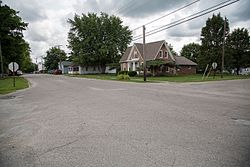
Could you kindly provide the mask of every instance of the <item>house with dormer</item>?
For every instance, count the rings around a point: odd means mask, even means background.
[[[165,75],[188,74],[195,74],[196,72],[196,68],[197,64],[190,60],[182,56],[173,55],[173,54],[170,49],[170,48],[165,40],[160,40],[162,41],[158,41],[145,44],[145,54],[143,57],[143,44],[139,43],[135,43],[131,46],[127,48],[125,52],[119,62],[121,66],[121,70],[126,71],[136,71],[140,72],[145,57],[146,61],[147,73],[151,73],[153,75]]]

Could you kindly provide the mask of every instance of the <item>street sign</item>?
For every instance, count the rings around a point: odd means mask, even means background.
[[[19,69],[19,65],[15,62],[11,62],[8,66],[9,70],[13,71],[11,72],[15,72]]]
[[[214,61],[212,64],[213,69],[216,69],[217,65],[216,61],[215,63]]]

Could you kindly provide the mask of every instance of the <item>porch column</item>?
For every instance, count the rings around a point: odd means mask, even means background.
[[[80,65],[79,67],[78,71],[79,69],[78,73],[81,74],[82,74],[81,71],[82,71],[82,67]]]
[[[133,69],[131,70],[135,71],[135,62],[133,62]]]
[[[127,71],[131,70],[130,69],[130,62],[128,62],[128,67]]]

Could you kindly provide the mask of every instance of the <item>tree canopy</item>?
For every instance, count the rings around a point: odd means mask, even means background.
[[[58,69],[58,63],[62,61],[65,61],[67,58],[65,51],[60,49],[59,47],[53,47],[49,49],[46,53],[45,62],[44,64],[47,70],[53,70]]]
[[[18,63],[23,71],[27,72],[29,72],[25,70],[28,70],[32,65],[30,57],[30,49],[29,45],[23,38],[23,31],[27,29],[28,23],[23,22],[21,17],[18,16],[18,12],[6,5],[2,5],[2,3],[0,0],[0,39],[2,51],[3,59],[4,71],[7,71],[7,66],[10,62],[14,61]]]
[[[227,44],[227,48],[230,55],[230,58],[229,65],[237,69],[237,74],[239,74],[239,71],[240,67],[245,67],[250,66],[250,50],[249,52],[250,46],[250,38],[248,30],[244,28],[236,28],[238,29],[234,29],[232,33],[230,33],[228,37],[226,42]]]
[[[225,20],[220,16],[220,14],[215,15],[213,14],[212,18],[208,18],[207,22],[206,20],[206,25],[202,28],[201,33],[201,43],[202,41],[201,48],[201,55],[199,65],[204,69],[206,66],[206,64],[212,64],[212,62],[217,62],[219,68],[220,66],[221,68],[221,59],[223,42],[224,22],[224,20],[226,22],[225,31],[225,35],[226,37],[229,33],[229,23],[227,19],[225,17]]]
[[[197,60],[200,56],[201,52],[200,54],[200,50],[201,46],[199,44],[195,43],[190,43],[188,44],[183,46],[182,51],[181,49],[180,55],[185,57],[191,60],[196,63],[199,61]]]
[[[91,13],[86,14],[88,15],[82,14],[81,16],[75,15],[73,19],[69,19],[68,21],[71,27],[68,36],[69,47],[72,51],[72,54],[74,62],[80,65],[94,65],[99,66],[103,69],[107,63],[114,63],[118,62],[122,54],[126,51],[127,45],[131,42],[132,38],[131,33],[127,26],[123,26],[120,18],[115,16],[109,16],[105,13],[101,13],[99,17],[97,14]]]

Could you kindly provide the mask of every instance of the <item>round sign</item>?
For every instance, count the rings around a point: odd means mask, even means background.
[[[216,61],[215,63],[214,61],[212,64],[213,69],[216,69],[217,65]]]
[[[18,70],[19,69],[19,65],[15,62],[12,62],[8,65],[9,71],[10,69],[13,73],[14,70],[14,72]]]

